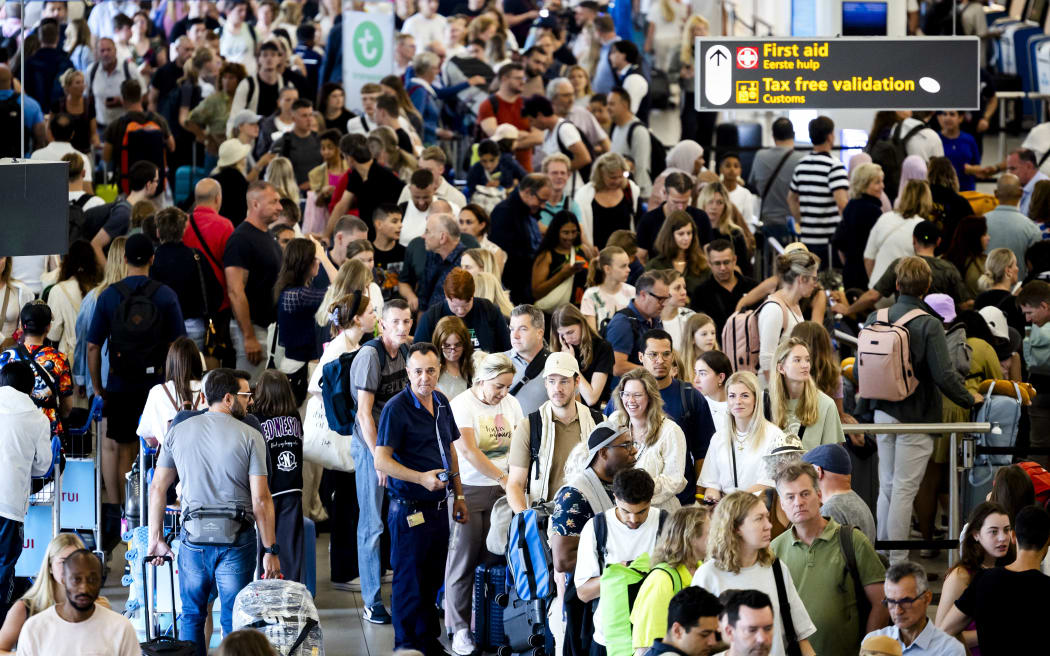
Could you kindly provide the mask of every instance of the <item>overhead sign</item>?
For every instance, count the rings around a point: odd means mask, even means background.
[[[387,10],[378,3],[369,3],[366,7],[370,11],[354,11],[352,3],[345,3],[342,26],[343,32],[343,82],[347,106],[358,112],[363,111],[360,98],[360,88],[367,83],[379,83],[381,79],[393,73],[394,19],[392,10]]]
[[[865,37],[828,39],[792,38],[759,40],[747,38],[696,38],[695,45],[695,90],[696,110],[763,109],[851,109],[974,110],[979,108],[979,39],[975,37],[910,37],[906,39]]]

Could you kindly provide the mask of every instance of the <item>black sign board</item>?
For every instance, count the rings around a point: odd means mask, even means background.
[[[865,37],[823,39],[805,38],[761,39],[739,38],[696,38],[695,94],[697,110],[762,109],[853,109],[975,110],[979,108],[979,39],[975,37],[910,37],[905,39]]]

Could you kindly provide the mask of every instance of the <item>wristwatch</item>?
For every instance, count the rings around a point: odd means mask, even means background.
[[[272,554],[270,555],[278,556],[280,552],[279,544],[275,542],[268,548],[264,547],[261,551],[265,554]]]

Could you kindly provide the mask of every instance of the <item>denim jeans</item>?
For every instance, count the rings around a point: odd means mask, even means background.
[[[204,346],[205,319],[201,318],[183,319],[187,337],[194,341],[199,350],[203,352]]]
[[[379,487],[372,453],[360,438],[354,437],[351,442],[351,453],[355,466],[355,479],[359,510],[357,533],[358,568],[361,581],[361,594],[363,603],[370,608],[382,603],[381,594],[381,583],[382,567],[380,547],[380,539],[384,529],[381,512],[384,493],[384,488]]]
[[[927,464],[934,450],[934,440],[929,434],[877,434],[879,465],[879,493],[877,505],[877,539],[882,540],[900,541],[909,539],[914,500],[926,471]],[[874,417],[876,423],[901,423],[881,410],[876,410]],[[892,564],[907,559],[909,552],[905,550],[890,550],[889,555]]]
[[[14,571],[23,549],[24,527],[23,522],[0,517],[0,610],[5,616],[12,602],[15,580]]]
[[[230,324],[231,340],[236,353],[236,368],[248,372],[251,376],[252,381],[256,381],[265,369],[267,364],[270,345],[267,340],[267,327],[253,325],[255,336],[262,347],[262,356],[259,362],[253,365],[246,357],[245,348],[245,340],[239,324],[236,320],[232,320]]]
[[[189,544],[184,530],[178,558],[179,580],[183,612],[179,622],[179,639],[192,641],[196,644],[198,656],[207,656],[207,640],[204,634],[204,625],[207,613],[207,605],[213,591],[217,589],[221,606],[220,617],[223,637],[232,631],[232,612],[237,594],[252,581],[256,563],[256,530],[243,530],[233,545],[197,545]]]

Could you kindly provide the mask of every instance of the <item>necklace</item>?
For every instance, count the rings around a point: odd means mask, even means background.
[[[743,451],[749,436],[749,431],[739,431],[734,426],[734,446],[737,451]]]

